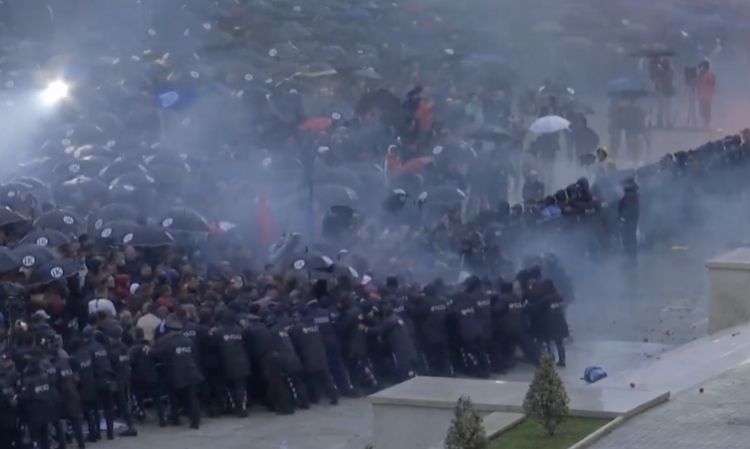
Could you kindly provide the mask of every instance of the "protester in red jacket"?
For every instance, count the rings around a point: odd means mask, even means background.
[[[709,62],[705,60],[698,65],[699,73],[696,85],[697,90],[697,94],[699,114],[703,122],[704,127],[706,128],[710,127],[712,113],[712,103],[715,91],[716,83],[715,75],[710,69]]]

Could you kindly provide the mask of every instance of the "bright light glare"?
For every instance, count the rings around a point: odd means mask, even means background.
[[[50,83],[46,89],[41,92],[41,98],[43,102],[47,105],[52,105],[57,103],[68,96],[69,86],[61,81],[57,80]]]

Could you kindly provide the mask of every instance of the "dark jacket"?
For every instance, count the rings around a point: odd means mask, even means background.
[[[515,338],[525,333],[528,333],[528,318],[525,311],[525,304],[522,298],[509,292],[508,294],[499,294],[493,308],[493,313],[494,333],[496,337],[503,338]]]
[[[543,292],[539,300],[539,317],[542,328],[542,333],[544,340],[550,341],[567,338],[569,334],[568,326],[563,309],[563,299],[558,295],[553,283],[549,280],[542,281],[542,288]]]
[[[63,419],[76,419],[83,417],[83,410],[80,395],[77,386],[78,375],[73,370],[68,358],[58,356],[52,362],[55,369],[55,384],[60,397],[61,403],[60,411]]]
[[[303,368],[293,343],[284,325],[279,322],[270,326],[272,344],[277,365],[286,374],[299,373]]]
[[[72,354],[70,361],[70,365],[75,374],[78,385],[78,390],[82,401],[88,403],[98,401],[98,391],[96,377],[94,370],[92,354],[88,347],[82,346],[77,351]]]
[[[117,340],[112,342],[108,345],[107,350],[114,375],[115,382],[120,389],[125,386],[130,382],[131,374],[131,368],[128,349],[123,342]]]
[[[106,390],[114,387],[115,376],[109,356],[108,352],[105,346],[98,342],[95,338],[91,338],[86,345],[91,355],[91,357],[96,387],[99,390]]]
[[[193,345],[189,338],[183,336],[181,331],[171,331],[155,342],[153,353],[156,360],[164,364],[166,379],[169,386],[174,389],[181,389],[197,385],[202,381],[202,377],[192,354],[193,350]]]
[[[450,318],[457,333],[458,338],[464,343],[473,342],[481,337],[482,334],[481,325],[476,314],[476,301],[474,297],[467,293],[462,293],[457,295],[453,300],[450,311]]]
[[[446,330],[446,321],[448,316],[449,306],[446,299],[435,295],[427,295],[417,301],[414,311],[415,315],[415,325],[417,329],[418,338],[425,346],[429,346],[447,343]]]
[[[393,313],[383,319],[381,323],[368,329],[368,332],[372,333],[380,337],[393,356],[398,366],[412,367],[417,360],[417,352],[409,331],[405,323],[397,314]]]
[[[29,425],[37,428],[58,419],[58,410],[59,398],[52,382],[48,377],[44,368],[38,367],[31,372],[28,372],[23,375],[21,386],[18,396],[19,407],[23,412],[24,418]]]
[[[305,371],[310,373],[319,372],[324,372],[328,370],[328,364],[326,352],[319,326],[315,321],[314,317],[308,316],[289,330],[289,335],[301,360]]]
[[[215,331],[214,336],[218,343],[225,377],[229,380],[236,380],[245,378],[250,375],[250,366],[243,338],[243,329],[235,324],[222,324]]]
[[[353,306],[341,311],[334,325],[342,347],[342,353],[346,358],[364,359],[368,357],[367,334],[360,325],[364,325],[364,314],[358,307]]]
[[[149,342],[145,340],[138,341],[129,348],[129,357],[131,368],[132,383],[139,385],[154,385],[159,382],[158,371],[151,349]]]

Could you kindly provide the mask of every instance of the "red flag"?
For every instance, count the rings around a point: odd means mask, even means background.
[[[274,222],[270,208],[266,200],[265,196],[262,195],[258,200],[257,219],[257,228],[258,242],[264,246],[268,246],[275,241],[278,235],[278,231]]]

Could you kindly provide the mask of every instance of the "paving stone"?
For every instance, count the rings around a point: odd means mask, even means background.
[[[750,363],[737,367],[701,385],[696,386],[675,396],[668,402],[632,419],[592,446],[592,449],[663,449],[669,448],[690,449],[744,449],[748,447],[750,439],[750,408],[748,404],[747,393],[750,389]],[[704,389],[702,394],[700,388]]]

